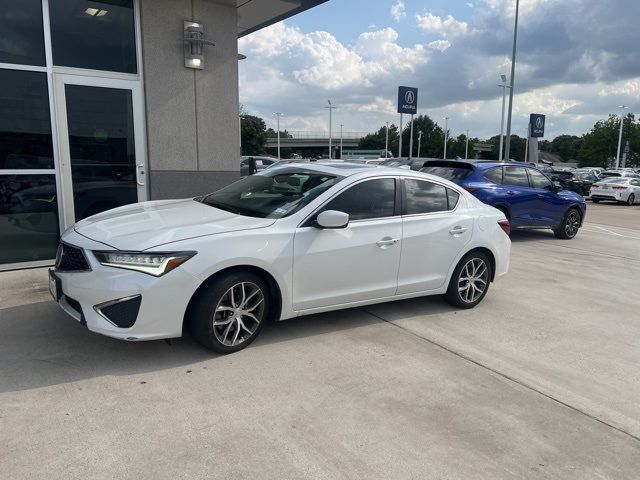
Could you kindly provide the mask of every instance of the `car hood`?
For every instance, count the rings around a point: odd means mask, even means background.
[[[140,251],[186,239],[222,233],[267,227],[276,221],[272,219],[257,218],[238,215],[203,204],[191,199],[146,202],[128,205],[104,212],[85,219],[75,224],[74,228],[77,233],[116,249],[121,250]]]

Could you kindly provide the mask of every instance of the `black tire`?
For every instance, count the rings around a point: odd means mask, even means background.
[[[596,204],[600,202],[600,199],[591,199],[592,202]]]
[[[456,267],[453,273],[446,293],[443,298],[452,306],[465,309],[469,309],[474,307],[481,302],[489,289],[492,276],[492,270],[491,263],[488,258],[484,253],[477,251],[469,253],[462,258]],[[478,270],[476,270],[476,281],[472,282],[464,280],[469,277],[476,265],[483,265],[483,267],[478,266]],[[485,285],[481,292],[474,298],[469,297],[469,292],[476,292]],[[472,265],[470,270],[467,265]]]
[[[211,280],[197,295],[190,307],[187,320],[190,332],[196,341],[207,348],[221,354],[229,354],[240,350],[246,347],[256,338],[267,319],[269,311],[269,293],[268,284],[259,276],[251,272],[238,271],[222,275]]]
[[[634,205],[635,201],[635,197],[633,193],[631,194],[630,194],[626,202],[626,205],[630,206]]]
[[[574,208],[570,208],[566,213],[559,227],[556,229],[554,231],[555,236],[560,239],[573,239],[577,235],[578,231],[581,226],[582,220],[581,215],[578,209]]]

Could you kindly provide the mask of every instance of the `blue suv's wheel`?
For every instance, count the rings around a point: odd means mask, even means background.
[[[570,208],[565,215],[560,225],[554,232],[556,237],[562,239],[571,239],[575,237],[581,225],[581,221],[582,221],[580,212],[575,208]]]

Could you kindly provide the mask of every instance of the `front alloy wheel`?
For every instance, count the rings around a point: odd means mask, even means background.
[[[460,261],[453,274],[445,297],[447,302],[454,306],[467,309],[476,306],[484,297],[488,290],[492,275],[491,269],[491,265],[486,255],[480,252],[471,252]]]
[[[629,206],[630,206],[634,205],[635,201],[635,197],[634,194],[630,194],[627,200],[626,204]]]
[[[576,235],[581,225],[581,215],[575,208],[571,208],[567,213],[562,223],[559,228],[554,231],[556,237],[562,239],[573,239]]]
[[[218,353],[225,354],[230,353],[243,349],[256,338],[268,315],[269,309],[269,299],[267,283],[260,277],[250,272],[232,272],[211,279],[194,299],[190,307],[187,320],[194,339],[206,347]]]

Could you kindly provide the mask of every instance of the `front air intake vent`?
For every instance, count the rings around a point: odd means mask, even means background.
[[[120,328],[130,328],[135,324],[141,304],[141,294],[114,300],[94,306],[95,311],[109,322]]]

